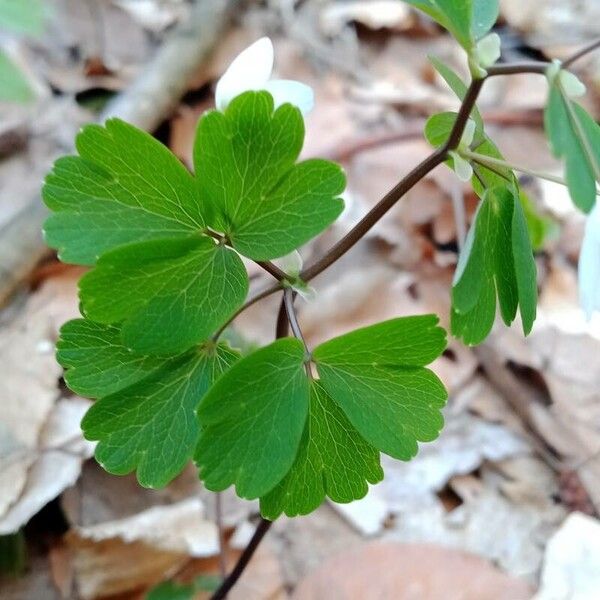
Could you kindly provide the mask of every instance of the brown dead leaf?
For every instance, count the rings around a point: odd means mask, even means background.
[[[73,568],[78,589],[83,598],[97,598],[132,590],[159,582],[178,571],[189,559],[212,556],[218,553],[218,539],[216,525],[205,519],[203,505],[199,499],[191,498],[168,506],[157,506],[130,517],[86,527],[77,527],[67,534],[66,540],[72,554]]]
[[[454,550],[426,544],[402,544],[387,542],[374,542],[332,558],[303,580],[293,594],[294,600],[318,600],[324,598],[332,600],[374,600],[384,598],[399,600],[493,600],[525,600],[531,598],[532,590],[525,582],[502,573],[489,562],[477,556]]]
[[[60,325],[70,318],[77,316],[76,281],[81,271],[73,269],[62,276],[48,280],[27,302],[22,311],[4,328],[0,337],[0,395],[3,400],[0,407],[0,528],[4,534],[18,529],[43,505],[73,483],[79,470],[81,459],[89,453],[89,446],[80,447],[79,419],[85,408],[85,401],[76,399],[57,402],[59,397],[58,380],[62,371],[54,356],[54,345]]]

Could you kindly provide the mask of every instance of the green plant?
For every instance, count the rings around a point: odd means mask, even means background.
[[[344,172],[335,164],[319,159],[296,162],[305,136],[302,115],[294,103],[308,111],[313,99],[309,89],[299,83],[269,81],[273,58],[270,41],[262,39],[238,57],[217,88],[217,110],[207,112],[198,122],[192,175],[162,144],[118,119],[85,127],[76,140],[78,155],[60,158],[47,178],[42,196],[53,213],[45,225],[46,239],[63,261],[93,267],[80,282],[81,318],[64,325],[58,345],[58,361],[66,368],[65,381],[77,393],[98,399],[81,423],[86,437],[98,441],[96,458],[111,474],[135,472],[142,486],[165,486],[193,455],[206,488],[217,492],[233,485],[241,498],[259,498],[263,518],[252,541],[213,598],[223,598],[239,576],[274,518],[283,513],[292,516],[310,513],[326,498],[345,503],[366,495],[369,485],[382,480],[379,452],[407,461],[417,453],[418,443],[434,440],[443,426],[444,386],[427,366],[445,350],[446,340],[435,315],[402,317],[353,331],[313,348],[306,347],[293,302],[311,280],[347,252],[411,187],[444,162],[463,180],[470,180],[481,201],[459,261],[452,290],[451,333],[471,345],[483,341],[491,329],[499,305],[501,318],[509,325],[519,311],[525,335],[533,328],[537,299],[536,272],[530,228],[537,242],[544,227],[520,189],[514,170],[530,171],[507,163],[486,132],[475,102],[488,78],[526,72],[549,76],[550,92],[545,124],[554,152],[566,160],[566,182],[577,206],[588,212],[595,203],[599,156],[598,126],[573,99],[582,85],[564,69],[600,44],[596,43],[563,63],[496,64],[500,38],[489,32],[498,15],[497,1],[414,0],[410,3],[422,9],[453,34],[466,51],[472,77],[468,85],[436,58],[432,63],[462,101],[459,112],[432,116],[424,132],[435,150],[389,192],[344,238],[310,266],[283,269],[271,261],[294,251],[329,226],[343,209]],[[243,355],[223,339],[228,326],[247,307],[276,292],[283,293],[274,343]],[[256,262],[276,279],[274,285],[246,301],[249,280],[240,255]]]

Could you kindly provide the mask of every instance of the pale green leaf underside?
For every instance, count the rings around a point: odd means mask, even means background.
[[[143,379],[132,385],[100,399],[91,407],[81,423],[86,439],[99,441],[96,450],[96,459],[109,472],[120,476],[136,470],[139,483],[146,487],[160,487],[165,485],[178,474],[191,457],[198,438],[199,426],[195,411],[202,397],[214,382],[237,358],[238,354],[223,346],[191,351],[182,356],[164,360],[162,365]]]
[[[217,230],[225,233],[239,252],[256,260],[267,260],[287,254],[320,233],[338,217],[343,208],[343,201],[338,197],[345,188],[345,178],[341,168],[327,161],[315,159],[295,164],[301,149],[304,137],[304,125],[300,112],[290,104],[285,104],[274,111],[273,99],[268,92],[246,92],[233,100],[224,113],[213,111],[206,114],[199,122],[194,152],[195,170],[201,195],[211,205],[211,214],[208,218],[209,224]]]
[[[545,128],[554,155],[565,160],[565,177],[572,200],[584,212],[589,212],[595,204],[596,198],[596,182],[600,182],[600,127],[582,106],[565,97],[558,82],[551,87],[544,115]],[[557,75],[556,82],[561,79]]]
[[[207,489],[218,492],[234,484],[239,497],[251,499],[257,498],[269,492],[288,472],[295,460],[307,417],[309,401],[309,385],[304,369],[304,348],[297,339],[285,338],[276,341],[239,361],[217,382],[201,402],[197,413],[203,430],[194,456]]]
[[[68,156],[59,159],[46,179],[43,191],[43,200],[54,213],[45,223],[46,243],[59,250],[61,261],[92,266],[102,253],[128,243],[190,235],[205,228],[201,203],[194,178],[174,155],[164,146],[150,135],[118,119],[110,119],[104,126],[90,125],[83,128],[76,141],[79,156]]]
[[[83,311],[87,318],[106,324],[123,323],[122,336],[124,345],[139,352],[153,354],[170,354],[182,351],[212,334],[243,302],[248,290],[248,278],[244,265],[236,253],[206,236],[169,240],[157,240],[124,246],[103,255],[98,262],[96,268],[82,278],[80,288]]]
[[[352,425],[339,407],[329,396],[319,382],[313,382],[311,386],[309,415],[296,459],[289,472],[279,484],[260,501],[261,512],[264,517],[273,520],[283,513],[291,517],[310,513],[320,505],[326,496],[337,503],[346,503],[363,497],[368,492],[368,483],[375,484],[383,479],[383,472],[379,463],[379,452],[364,440]]]
[[[32,91],[24,75],[5,52],[0,49],[0,101],[5,102],[11,102],[24,103],[30,101],[33,97]]]

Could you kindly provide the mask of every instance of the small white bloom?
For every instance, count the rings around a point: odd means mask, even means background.
[[[594,311],[600,311],[600,209],[597,202],[586,220],[585,232],[580,253],[578,269],[579,291],[580,303],[588,319],[590,319]]]
[[[465,182],[469,182],[473,176],[473,169],[469,161],[464,158],[457,152],[452,151],[448,154],[453,158],[454,164],[454,170],[457,176],[461,181]]]
[[[549,66],[546,71],[546,76],[550,84],[553,85],[556,78],[558,75],[562,89],[567,97],[574,98],[583,96],[586,92],[586,87],[577,76],[570,72],[561,68],[561,63],[559,60],[555,59]]]
[[[300,82],[291,80],[271,80],[274,61],[274,50],[271,40],[264,36],[244,50],[235,58],[217,84],[215,95],[216,106],[220,110],[224,110],[233,98],[246,91],[255,90],[266,90],[273,96],[276,108],[285,103],[290,103],[298,107],[303,114],[307,114],[314,106],[314,93],[310,87]]]

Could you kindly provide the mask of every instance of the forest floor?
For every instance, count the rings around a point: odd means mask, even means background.
[[[525,177],[521,182],[548,225],[543,245],[536,255],[540,301],[534,331],[525,339],[518,323],[509,329],[499,322],[484,345],[470,349],[453,339],[433,368],[451,392],[439,440],[422,446],[416,459],[404,464],[384,457],[385,479],[362,500],[346,505],[326,503],[308,517],[278,519],[230,597],[234,600],[294,599],[486,599],[591,600],[600,594],[600,319],[586,320],[577,302],[576,269],[584,222],[562,186]],[[78,315],[77,280],[83,269],[61,265],[38,241],[13,228],[20,215],[38,205],[41,181],[56,157],[69,151],[78,126],[93,119],[110,96],[128,89],[176,23],[186,17],[186,1],[53,0],[46,33],[38,40],[17,43],[12,49],[39,95],[33,106],[0,106],[0,249],[8,234],[16,257],[15,286],[0,288],[0,535],[21,532],[27,548],[26,566],[19,576],[0,576],[0,596],[5,600],[77,598],[139,599],[161,581],[185,582],[220,570],[214,495],[203,489],[192,466],[162,491],[141,488],[133,476],[117,477],[106,474],[93,459],[93,444],[82,439],[79,422],[90,402],[67,391],[53,353],[60,324]],[[209,60],[202,62],[175,110],[163,116],[154,134],[189,166],[196,119],[213,104],[214,84],[234,55],[265,34],[274,39],[277,76],[309,82],[316,94],[316,107],[307,119],[303,157],[323,157],[341,162],[347,172],[346,210],[336,225],[301,251],[305,262],[325,251],[431,150],[421,135],[426,118],[437,111],[456,109],[457,101],[427,60],[433,54],[466,74],[461,50],[447,35],[399,2],[307,0],[303,2],[247,2],[236,13]],[[452,202],[464,203],[467,223],[473,216],[477,198],[442,165],[425,178],[345,257],[313,281],[319,300],[298,303],[299,319],[310,345],[357,327],[400,315],[435,312],[448,327],[449,291],[459,252]],[[600,5],[594,0],[503,0],[499,31],[506,61],[564,57],[600,33]],[[479,103],[488,131],[510,162],[558,175],[560,167],[550,154],[542,130],[546,84],[537,74],[490,80]],[[258,517],[258,504],[237,499],[230,489],[221,498],[227,562],[232,564],[251,536]],[[236,329],[247,340],[263,344],[273,340],[277,296],[257,304],[236,321]],[[577,72],[588,88],[587,107],[600,118],[600,53],[577,63]],[[249,264],[253,290],[269,284],[269,276]]]

